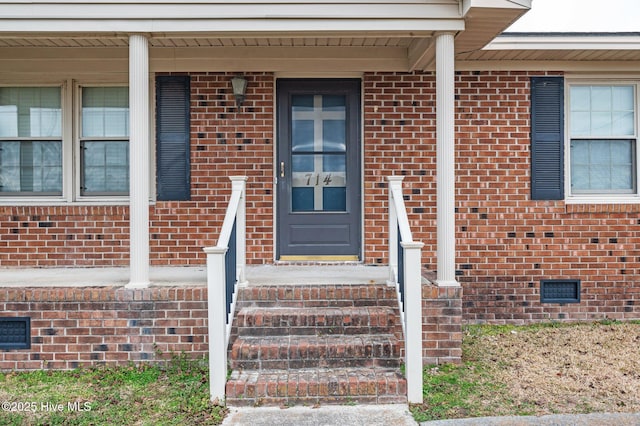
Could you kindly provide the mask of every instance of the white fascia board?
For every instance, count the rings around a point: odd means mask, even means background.
[[[640,35],[634,35],[628,36],[622,35],[600,35],[596,36],[582,35],[578,36],[572,35],[560,36],[556,35],[550,36],[510,36],[500,36],[489,43],[483,50],[636,50],[640,49]]]
[[[104,1],[68,0],[61,2],[49,0],[0,1],[0,31],[27,32],[31,31],[50,32],[70,31],[75,32],[196,32],[277,31],[281,32],[294,31],[373,31],[379,30],[398,31],[458,31],[463,24],[458,0],[404,0],[400,2],[377,0],[370,1],[354,0],[347,2],[336,0],[313,1],[307,0],[282,0],[275,2],[260,0],[247,1],[193,0],[186,2],[171,0]]]
[[[306,2],[302,1],[288,2],[229,2],[213,1],[189,2],[169,1],[143,2],[85,1],[45,2],[41,0],[28,2],[0,2],[3,19],[125,19],[198,19],[204,17],[214,17],[218,19],[304,19],[311,18],[340,19],[344,18],[381,19],[452,19],[461,18],[457,1],[439,1],[430,3],[405,1],[401,3],[389,1],[369,2]]]
[[[0,32],[25,33],[33,33],[36,28],[38,32],[81,33],[179,33],[187,34],[200,33],[216,34],[223,33],[236,33],[249,34],[258,32],[267,33],[280,33],[287,32],[331,34],[335,32],[344,34],[365,32],[372,36],[382,32],[394,33],[398,36],[428,35],[435,31],[464,31],[464,21],[460,20],[384,19],[377,20],[355,19],[326,20],[322,19],[289,20],[285,19],[254,20],[238,19],[217,20],[201,19],[173,20],[10,20],[0,19]]]
[[[472,8],[485,8],[508,9],[523,9],[527,10],[531,9],[532,4],[532,0],[462,0],[462,15],[466,16]]]
[[[640,67],[640,61],[560,61],[538,60],[487,60],[476,60],[474,61],[456,61],[456,70],[461,71],[529,71],[533,70],[540,71],[556,71],[561,70],[565,72],[583,73],[586,75],[593,75],[593,73],[604,73],[611,74],[613,78],[617,78],[617,73],[623,75],[633,74],[635,77]],[[426,69],[433,70],[433,67]]]

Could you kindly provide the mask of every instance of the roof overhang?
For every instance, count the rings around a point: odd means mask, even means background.
[[[25,48],[40,58],[45,49],[127,48],[129,33],[140,33],[149,36],[151,51],[151,66],[154,71],[206,70],[318,71],[405,71],[431,69],[435,61],[434,37],[441,32],[456,33],[456,52],[462,52],[481,48],[530,8],[531,0],[406,0],[399,2],[380,0],[323,1],[285,0],[270,2],[263,0],[248,1],[196,0],[181,2],[170,0],[105,1],[67,0],[63,2],[17,0],[0,2],[0,56],[4,58],[23,57]],[[69,52],[72,58],[80,55],[74,52]]]
[[[504,68],[533,69],[571,69],[588,65],[593,68],[602,69],[607,65],[611,68],[637,68],[640,57],[640,33],[503,33],[480,50],[459,53],[456,58],[464,68],[483,68],[498,64]],[[537,63],[537,68],[532,65]]]

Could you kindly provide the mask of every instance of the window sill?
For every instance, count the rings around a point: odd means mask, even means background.
[[[0,198],[0,207],[27,206],[52,207],[73,206],[129,206],[129,199],[98,199],[92,200],[86,199],[75,201],[69,201],[61,199],[29,199],[13,197],[11,198]]]
[[[640,196],[635,194],[606,195],[580,195],[568,196],[565,201],[568,204],[635,204],[640,203]]]

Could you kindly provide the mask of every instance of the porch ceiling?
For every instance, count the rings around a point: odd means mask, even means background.
[[[395,71],[407,71],[420,60],[424,59],[423,50],[431,44],[433,32],[429,31],[416,35],[391,33],[341,33],[320,34],[280,33],[235,35],[169,34],[151,34],[149,38],[150,48],[150,68],[151,72],[182,71],[219,71],[328,72]],[[99,63],[108,59],[110,63],[101,65],[103,72],[127,72],[129,35],[73,34],[0,34],[0,57],[4,58],[0,66],[0,71],[30,73],[43,68],[63,71],[64,63],[48,68],[43,62],[60,58],[73,59],[86,65],[75,68],[84,72],[94,72],[100,68]]]
[[[336,37],[292,36],[284,36],[254,35],[250,37],[190,36],[176,36],[154,35],[149,39],[151,47],[162,48],[197,47],[381,47],[408,48],[412,41],[410,37],[376,36],[368,36],[367,34]],[[65,47],[69,48],[78,47],[86,48],[101,47],[128,47],[128,36],[109,36],[87,35],[76,36],[70,35],[32,35],[28,36],[15,34],[0,35],[0,47]]]

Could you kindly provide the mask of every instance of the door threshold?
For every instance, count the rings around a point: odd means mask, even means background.
[[[278,261],[291,262],[297,262],[301,261],[308,262],[355,262],[359,261],[359,256],[355,255],[324,255],[320,256],[314,255],[285,255],[279,257]]]

